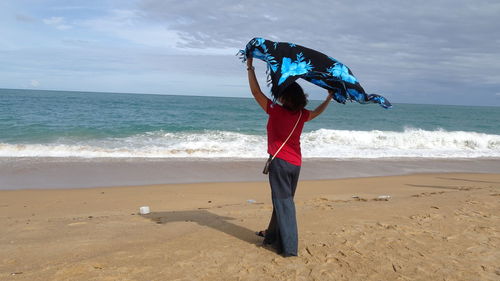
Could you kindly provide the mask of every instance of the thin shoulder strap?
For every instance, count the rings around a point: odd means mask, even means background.
[[[300,112],[299,117],[294,126],[291,132],[287,138],[277,151],[273,156],[272,159],[272,161],[284,146],[292,135],[296,128],[301,118],[302,114],[302,110],[300,110]]]

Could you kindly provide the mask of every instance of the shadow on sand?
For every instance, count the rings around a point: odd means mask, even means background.
[[[194,222],[202,226],[206,226],[232,236],[243,241],[262,247],[262,238],[257,236],[254,231],[230,222],[236,220],[235,218],[222,216],[210,212],[206,210],[189,210],[185,211],[152,212],[146,215],[140,215],[143,217],[149,219],[158,224],[166,224],[174,222]],[[263,248],[267,249],[267,247],[263,247]]]

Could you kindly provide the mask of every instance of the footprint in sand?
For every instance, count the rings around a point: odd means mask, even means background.
[[[445,191],[442,191],[438,192],[424,192],[419,194],[411,195],[411,197],[425,197],[429,196],[442,194],[446,192]]]
[[[419,214],[417,215],[413,215],[409,216],[410,219],[415,220],[416,220],[418,224],[422,223],[426,223],[431,222],[435,220],[440,220],[444,219],[444,216],[440,214]]]

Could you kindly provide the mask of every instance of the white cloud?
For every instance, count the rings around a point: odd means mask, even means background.
[[[43,22],[48,25],[56,25],[60,24],[64,22],[64,18],[60,17],[50,17],[52,18],[43,19]]]
[[[120,10],[116,9],[110,11],[104,16],[84,20],[74,23],[80,27],[104,34],[108,37],[122,39],[131,43],[147,47],[162,48],[164,52],[216,55],[221,54],[228,55],[226,54],[234,55],[236,52],[234,48],[219,48],[211,47],[202,49],[185,47],[186,43],[178,31],[169,29],[168,25],[162,22],[156,22],[145,20],[139,11],[133,10]]]
[[[67,25],[63,24],[61,25],[57,25],[56,28],[60,30],[67,30],[72,28],[72,27],[71,25]]]
[[[59,30],[67,30],[72,28],[72,26],[66,23],[65,19],[62,17],[52,17],[41,20],[47,25],[52,26]]]
[[[30,81],[30,86],[35,87],[35,88],[40,86],[40,82],[41,81],[37,80],[34,79]]]
[[[114,37],[126,40],[136,44],[157,47],[173,47],[180,39],[175,31],[170,31],[158,24],[153,25],[144,23],[139,20],[135,11],[129,10],[113,10],[106,15],[101,17],[87,19],[77,23],[79,26]]]

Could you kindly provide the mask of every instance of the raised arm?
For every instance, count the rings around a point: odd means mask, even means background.
[[[256,77],[253,65],[253,59],[254,58],[251,57],[247,58],[247,68],[249,84],[251,92],[257,102],[262,108],[265,112],[266,111],[268,102],[270,101],[264,94],[261,90]]]
[[[309,121],[315,118],[319,115],[327,108],[329,104],[332,99],[332,96],[333,92],[329,90],[328,93],[328,95],[324,102],[319,105],[315,110],[311,111],[309,117],[308,121]]]

